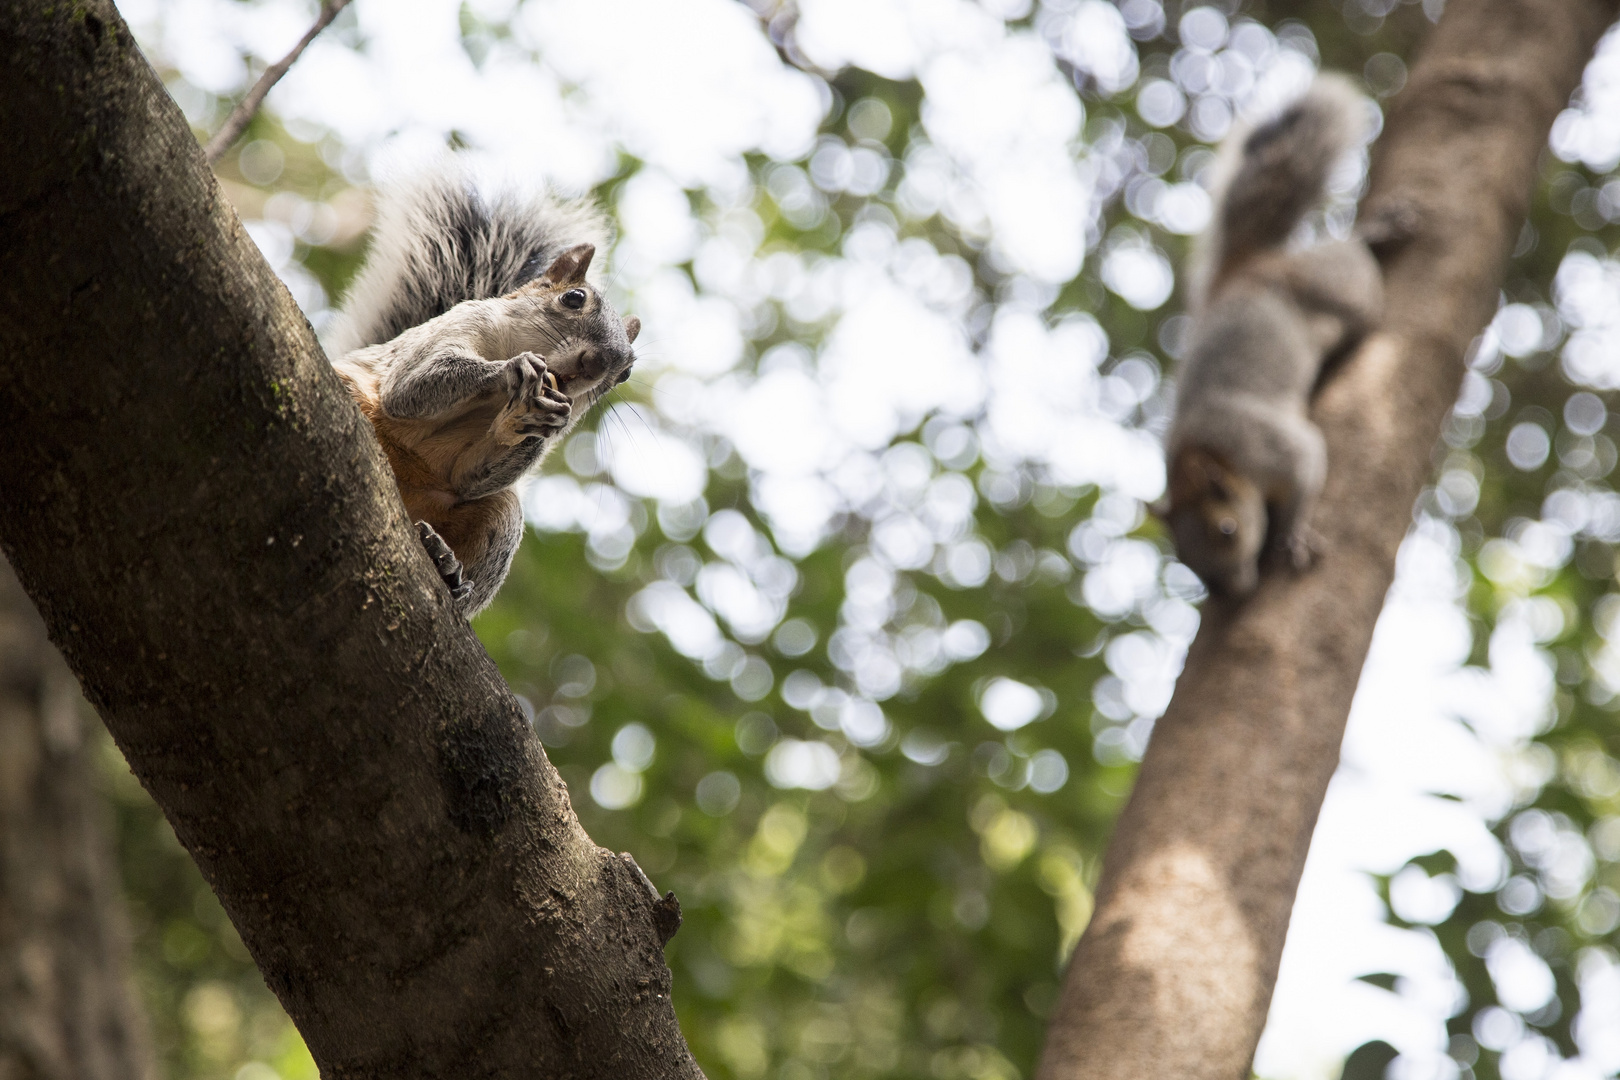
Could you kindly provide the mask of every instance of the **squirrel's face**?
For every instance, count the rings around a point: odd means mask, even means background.
[[[1193,448],[1182,452],[1172,464],[1170,482],[1170,506],[1166,518],[1181,560],[1197,573],[1212,592],[1237,598],[1251,593],[1258,585],[1259,559],[1268,527],[1264,498],[1257,486],[1205,451]]]
[[[528,299],[535,305],[527,320],[540,345],[531,350],[542,356],[561,389],[576,405],[590,405],[628,377],[635,360],[633,343],[641,328],[638,317],[621,318],[604,295],[585,278],[595,250],[592,244],[581,244],[561,254],[541,276],[515,293]]]

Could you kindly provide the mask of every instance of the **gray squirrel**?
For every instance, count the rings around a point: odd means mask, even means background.
[[[464,617],[487,606],[508,572],[522,535],[523,519],[514,484],[542,459],[586,410],[630,374],[640,320],[621,317],[587,276],[596,248],[607,236],[602,216],[586,202],[564,202],[543,194],[482,196],[468,161],[450,156],[411,180],[381,193],[370,252],[324,342],[340,377],[374,428],[424,547]]]
[[[1267,545],[1296,569],[1310,564],[1309,516],[1323,486],[1327,464],[1324,437],[1308,416],[1309,402],[1325,364],[1353,347],[1382,318],[1382,276],[1372,252],[1361,237],[1289,250],[1286,242],[1308,212],[1324,199],[1329,175],[1345,154],[1365,142],[1371,104],[1342,76],[1320,75],[1303,96],[1267,123],[1229,136],[1216,160],[1215,217],[1188,260],[1189,346],[1178,376],[1175,414],[1167,437],[1168,505],[1162,510],[1180,557],[1214,593],[1240,598],[1255,590]]]

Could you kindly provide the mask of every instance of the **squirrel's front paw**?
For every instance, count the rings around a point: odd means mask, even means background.
[[[1294,570],[1301,571],[1308,569],[1314,564],[1317,555],[1324,549],[1321,535],[1302,523],[1285,537],[1281,546],[1285,557]]]
[[[509,400],[494,423],[498,438],[504,445],[515,445],[531,437],[550,437],[567,427],[571,412],[571,401],[559,388],[556,378],[548,370],[544,360],[533,352],[525,352],[508,360],[505,373]]]
[[[464,578],[462,564],[441,535],[427,521],[417,521],[417,526],[419,537],[423,546],[455,601],[459,604],[472,592],[472,584]]]

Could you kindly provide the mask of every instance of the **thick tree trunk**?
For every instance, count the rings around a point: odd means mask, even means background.
[[[460,617],[416,540],[369,428],[339,385],[302,317],[223,201],[189,130],[108,0],[53,4],[9,0],[0,14],[0,376],[0,544],[91,701],[213,887],[329,1080],[379,1077],[699,1077],[675,1021],[661,943],[673,920],[633,864],[594,845],[579,827],[562,784],[494,666]]]
[[[76,681],[47,639],[44,626],[7,564],[0,560],[0,1080],[146,1080],[156,1074],[142,1015],[135,1004],[128,966],[129,938],[118,886],[117,871],[104,826],[105,809],[92,782],[93,766]]]
[[[1135,788],[1106,855],[1095,916],[1073,955],[1039,1074],[1042,1080],[1245,1078],[1267,1013],[1293,900],[1312,832],[1338,753],[1351,700],[1416,496],[1429,475],[1431,451],[1461,384],[1465,348],[1493,314],[1507,252],[1522,223],[1549,127],[1576,84],[1597,40],[1616,13],[1614,0],[1450,0],[1377,144],[1364,216],[1403,205],[1418,211],[1416,236],[1387,261],[1388,311],[1385,327],[1362,346],[1319,395],[1314,415],[1327,436],[1331,473],[1314,524],[1326,543],[1317,566],[1307,574],[1272,577],[1242,606],[1210,602],[1170,706],[1155,730]]]

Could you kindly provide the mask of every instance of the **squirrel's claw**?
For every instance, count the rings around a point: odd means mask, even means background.
[[[1300,524],[1285,539],[1283,545],[1284,552],[1292,568],[1297,571],[1303,571],[1309,569],[1323,550],[1323,540],[1320,534],[1308,526]]]
[[[447,543],[427,521],[417,521],[418,536],[424,548],[455,601],[460,602],[472,592],[472,584],[464,578],[462,565]]]
[[[543,358],[532,352],[524,352],[508,360],[507,377],[510,399],[493,424],[499,441],[510,446],[537,436],[544,439],[566,429],[573,411],[571,400],[561,390],[557,378],[548,368]]]

